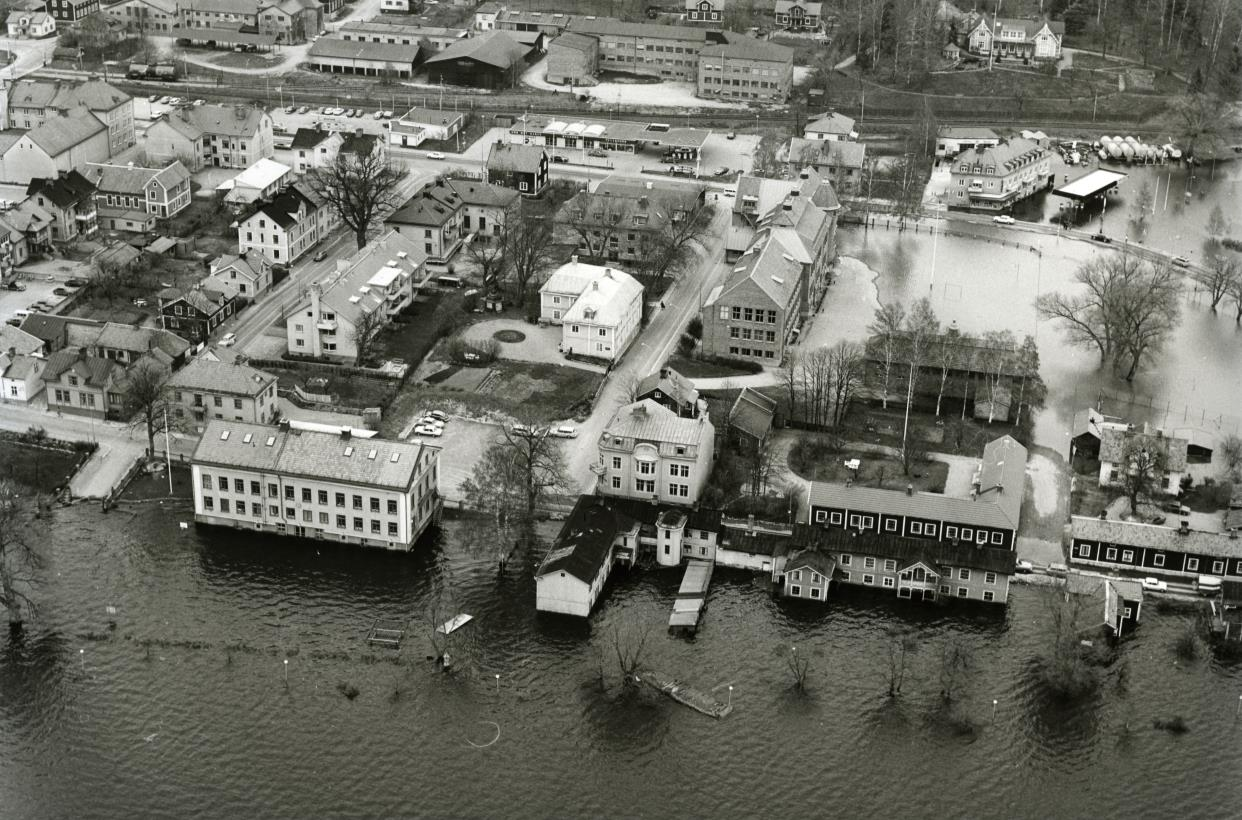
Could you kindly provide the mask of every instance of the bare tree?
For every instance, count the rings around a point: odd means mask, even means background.
[[[892,302],[881,305],[876,311],[874,319],[867,329],[873,337],[878,337],[877,341],[883,358],[882,367],[882,405],[886,410],[889,394],[889,386],[893,364],[899,353],[902,343],[902,335],[905,319],[905,309],[900,303]]]
[[[788,404],[788,417],[792,419],[802,418],[798,411],[798,374],[801,362],[801,355],[796,348],[789,348],[779,372],[782,386],[784,387]]]
[[[1186,157],[1193,159],[1200,153],[1212,157],[1216,156],[1228,128],[1228,118],[1232,107],[1214,96],[1200,93],[1183,96],[1173,104],[1172,109],[1180,127],[1180,139]]]
[[[969,646],[960,639],[952,638],[944,643],[941,648],[940,680],[941,686],[941,697],[945,703],[951,703],[964,685],[973,665],[973,654]]]
[[[804,693],[811,668],[811,657],[806,651],[799,653],[796,645],[789,645],[788,650],[782,652],[786,665],[794,681],[793,688],[799,693]]]
[[[1036,407],[1042,406],[1046,396],[1046,387],[1039,373],[1040,363],[1039,351],[1032,335],[1027,334],[1017,351],[1017,359],[1016,364],[1019,370],[1019,390],[1015,404],[1016,410],[1014,421],[1015,426],[1020,424],[1023,406]]]
[[[579,253],[593,260],[602,261],[608,258],[610,244],[620,239],[622,233],[634,230],[633,217],[634,201],[626,197],[612,197],[581,191],[563,206],[558,215],[558,226],[566,235],[566,241],[571,242],[577,247]],[[649,234],[656,229],[657,225],[642,226],[645,233]]]
[[[390,164],[386,156],[380,151],[367,154],[342,152],[327,166],[314,170],[304,178],[310,189],[334,209],[344,224],[353,232],[358,250],[367,244],[369,232],[379,225],[384,216],[398,205],[398,185],[404,171]]]
[[[603,632],[602,640],[606,651],[610,652],[615,658],[624,684],[630,685],[638,682],[638,676],[646,654],[648,640],[654,630],[651,621],[639,621],[623,620],[612,622]]]
[[[617,406],[623,406],[637,401],[642,380],[635,372],[627,372],[614,377],[617,390]]]
[[[1129,362],[1124,377],[1128,381],[1132,381],[1141,365],[1160,351],[1177,326],[1180,314],[1182,283],[1182,276],[1169,265],[1150,266],[1140,280],[1123,289],[1115,307],[1116,319],[1121,335],[1122,351]],[[1121,361],[1119,369],[1127,367],[1127,361]]]
[[[1238,276],[1228,287],[1228,294],[1234,305],[1235,311],[1235,324],[1242,324],[1242,276]]]
[[[887,693],[890,698],[895,698],[900,694],[907,671],[910,657],[917,649],[917,643],[913,634],[908,631],[894,630],[890,632],[887,647],[887,676],[888,686]]]
[[[1219,446],[1225,471],[1225,475],[1228,480],[1236,483],[1242,481],[1242,438],[1235,434],[1231,434],[1226,436]]]
[[[554,261],[554,239],[552,225],[546,217],[533,211],[523,202],[516,214],[516,224],[510,225],[507,218],[503,238],[506,268],[513,281],[515,298],[521,303],[525,301],[528,287],[537,282],[540,276]]]
[[[460,675],[472,675],[478,671],[479,643],[477,630],[471,625],[460,626],[454,629],[452,621],[462,611],[453,590],[443,586],[430,597],[426,607],[424,623],[435,654],[434,660],[443,672],[453,671]]]
[[[1049,588],[1045,595],[1045,606],[1049,614],[1049,627],[1044,631],[1051,642],[1047,652],[1040,660],[1039,670],[1045,685],[1053,692],[1063,697],[1077,697],[1091,691],[1098,686],[1099,680],[1097,673],[1085,660],[1081,643],[1081,633],[1087,624],[1084,615],[1084,605],[1089,597],[1070,594],[1061,589]]]
[[[470,477],[462,485],[462,491],[472,506],[493,511],[499,518],[513,514],[521,515],[526,523],[532,521],[538,504],[551,492],[569,492],[573,485],[558,439],[548,436],[548,428],[539,426],[530,418],[527,423],[503,427]]]
[[[756,443],[753,450],[750,454],[750,488],[752,498],[764,494],[767,490],[769,482],[776,468],[778,460],[771,444],[770,438],[766,438]]]
[[[1207,273],[1201,280],[1205,287],[1210,299],[1210,310],[1215,313],[1218,305],[1229,292],[1242,275],[1242,271],[1236,259],[1220,254],[1213,256],[1207,268]]]
[[[165,421],[170,410],[170,404],[164,385],[168,375],[167,371],[150,360],[140,360],[127,371],[123,388],[124,406],[133,426],[140,426],[145,429],[148,443],[147,456],[153,456],[155,435],[165,430]]]
[[[6,610],[11,633],[20,633],[26,613],[35,613],[36,605],[29,592],[36,583],[38,572],[44,565],[43,554],[37,550],[36,525],[38,502],[34,493],[23,493],[20,485],[9,479],[0,479],[0,603]]]
[[[981,360],[989,393],[989,407],[988,424],[994,421],[996,408],[1002,397],[1002,389],[1015,358],[1016,341],[1012,332],[1008,330],[984,332],[980,342],[982,351]]]
[[[664,212],[657,229],[651,234],[645,257],[637,262],[635,271],[656,280],[682,273],[704,248],[707,240],[712,234],[712,223],[716,212],[714,206],[706,199],[706,186],[671,197],[663,198],[659,205]]]
[[[909,358],[905,418],[903,426],[902,451],[902,459],[908,476],[910,460],[906,451],[909,438],[909,420],[917,378],[933,344],[939,333],[939,322],[931,305],[930,299],[923,297],[916,302],[907,317],[905,337],[907,354]]]
[[[1140,498],[1148,498],[1160,491],[1163,485],[1168,463],[1167,439],[1161,439],[1162,445],[1146,437],[1130,436],[1127,440],[1122,453],[1122,460],[1114,479],[1121,487],[1130,502],[1130,511],[1132,515],[1137,515],[1137,506]]]
[[[838,428],[844,421],[854,399],[863,383],[865,371],[865,359],[862,346],[855,342],[841,340],[828,349],[827,365],[831,383],[831,425]]]
[[[971,342],[969,337],[951,333],[942,333],[936,339],[929,353],[930,361],[936,368],[938,372],[938,390],[935,413],[938,418],[941,414],[942,402],[950,374],[958,365],[962,348]]]
[[[494,292],[497,281],[504,271],[507,264],[505,255],[508,248],[508,243],[505,233],[508,229],[509,219],[507,214],[499,236],[490,237],[485,234],[476,234],[471,242],[466,247],[467,256],[477,270],[482,280],[485,294]],[[516,216],[517,208],[509,210],[514,220],[513,230],[520,229],[519,221]]]
[[[356,349],[356,365],[361,366],[370,359],[375,351],[378,337],[386,322],[383,312],[377,307],[368,312],[360,312],[350,333],[350,337]]]

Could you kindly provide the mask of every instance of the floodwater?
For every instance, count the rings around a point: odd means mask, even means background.
[[[1211,314],[1205,295],[1190,285],[1182,301],[1182,321],[1160,355],[1128,383],[1100,367],[1097,352],[1068,345],[1059,324],[1039,320],[1033,305],[1039,293],[1073,290],[1075,269],[1098,254],[1118,252],[1112,248],[1056,235],[1045,235],[992,226],[946,224],[950,230],[967,230],[972,237],[933,233],[924,224],[918,233],[887,228],[882,217],[873,229],[849,226],[839,232],[841,255],[858,258],[873,271],[879,301],[909,302],[929,295],[943,327],[955,321],[964,333],[1008,329],[1019,338],[1033,334],[1040,352],[1041,371],[1049,393],[1048,405],[1036,418],[1035,442],[1066,454],[1073,413],[1104,398],[1104,411],[1174,429],[1188,425],[1223,434],[1242,433],[1242,331],[1234,321],[1232,305],[1226,301]],[[1182,214],[1180,225],[1192,217]],[[1166,247],[1149,240],[1150,247]]]
[[[1187,818],[1226,816],[1238,805],[1242,723],[1235,720],[1242,669],[1209,656],[1179,662],[1172,648],[1192,617],[1152,606],[1095,693],[1070,703],[1050,696],[1033,673],[1050,617],[1040,589],[1016,586],[1008,608],[922,606],[860,591],[841,592],[826,606],[792,606],[774,600],[757,576],[717,572],[701,632],[693,641],[668,636],[664,628],[680,575],[675,569],[623,576],[590,622],[540,617],[533,609],[532,555],[522,555],[500,576],[493,561],[495,534],[472,523],[451,522],[411,554],[396,555],[205,528],[177,528],[186,511],[154,507],[105,515],[85,506],[58,512],[41,620],[22,643],[0,643],[0,816],[18,818],[425,816],[429,817],[646,817],[891,816],[895,806],[935,806],[950,817],[983,814],[1020,818],[1128,817],[1168,810]],[[732,698],[734,713],[716,722],[653,692],[621,690],[606,635],[650,623],[646,665]],[[439,673],[427,659],[431,602],[453,598],[438,611],[474,614],[454,674]],[[940,652],[948,640],[962,641],[974,655],[951,718],[940,705]],[[917,636],[901,695],[885,697],[891,631],[910,630]],[[401,652],[369,648],[363,638],[377,617],[410,618],[411,628]],[[778,648],[791,645],[812,658],[806,695],[797,694]],[[1179,715],[1190,729],[1179,736],[1152,727]],[[598,685],[601,649],[609,685]]]

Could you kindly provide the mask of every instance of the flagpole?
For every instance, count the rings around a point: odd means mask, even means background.
[[[168,421],[168,412],[166,406],[164,409],[164,416],[166,443],[166,467],[168,476],[169,494],[171,497],[173,494],[173,484],[171,470],[171,460],[170,433]]]

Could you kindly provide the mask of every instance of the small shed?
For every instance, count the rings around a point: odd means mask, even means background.
[[[949,42],[942,48],[941,55],[943,59],[949,60],[956,62],[960,60],[961,56],[961,49],[955,42]]]

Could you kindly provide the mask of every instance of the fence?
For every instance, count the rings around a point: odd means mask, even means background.
[[[252,366],[260,369],[297,370],[307,369],[320,370],[335,376],[359,376],[399,382],[403,380],[403,375],[389,370],[370,368],[365,368],[297,358],[280,359],[248,358],[247,363]]]

